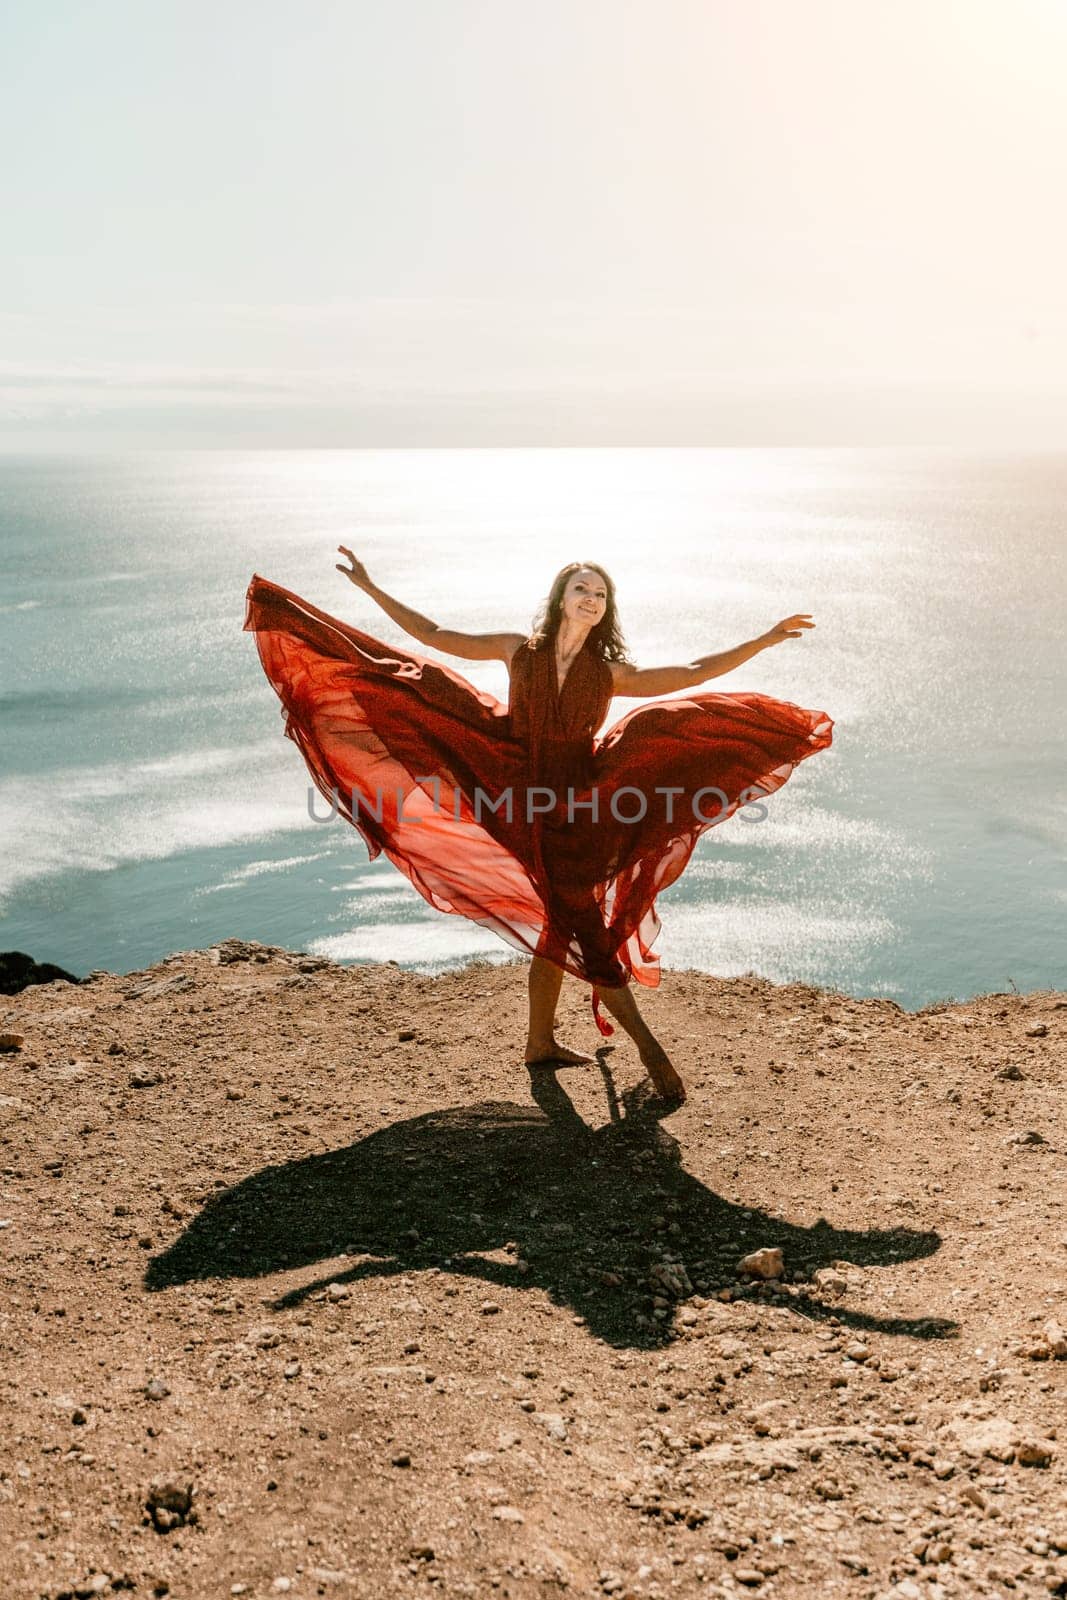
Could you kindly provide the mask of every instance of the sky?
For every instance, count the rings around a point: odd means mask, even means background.
[[[8,157],[0,174],[0,450],[327,446],[904,444],[1057,448],[1067,445],[1067,0],[400,0],[0,0],[0,131]]]

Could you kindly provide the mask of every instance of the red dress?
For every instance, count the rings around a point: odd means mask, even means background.
[[[538,954],[593,985],[593,1013],[603,1034],[615,1031],[598,1013],[597,987],[659,983],[655,898],[683,871],[701,832],[782,787],[800,760],[831,745],[833,722],[827,715],[756,693],[698,693],[640,704],[596,738],[612,699],[610,667],[586,642],[558,689],[554,648],[520,646],[512,661],[509,703],[506,707],[445,665],[382,643],[255,573],[249,585],[244,630],[254,632],[263,669],[281,700],[286,735],[299,746],[318,790],[360,831],[372,860],[383,851],[432,906],[487,927],[525,954]]]

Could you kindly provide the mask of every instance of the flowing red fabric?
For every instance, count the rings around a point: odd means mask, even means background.
[[[679,877],[703,831],[782,787],[800,761],[832,744],[833,720],[826,714],[752,692],[700,693],[640,704],[596,738],[612,699],[610,667],[587,643],[558,686],[554,649],[521,646],[512,661],[509,703],[505,706],[444,665],[390,645],[332,616],[256,573],[248,586],[244,630],[254,632],[262,666],[280,701],[286,736],[298,744],[316,787],[364,837],[371,860],[383,852],[436,910],[465,916],[527,954],[538,954],[593,986],[593,1013],[603,1034],[615,1032],[599,1013],[597,989],[618,987],[633,978],[649,987],[659,984],[657,895]]]

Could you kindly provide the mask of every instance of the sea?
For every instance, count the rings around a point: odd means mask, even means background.
[[[940,450],[624,448],[149,452],[126,455],[0,455],[0,944],[81,975],[142,969],[170,953],[240,936],[353,963],[390,960],[427,974],[517,952],[474,924],[433,911],[383,856],[371,864],[361,837],[316,794],[243,623],[246,588],[254,571],[384,641],[420,649],[335,568],[349,546],[383,588],[440,623],[469,630],[527,630],[557,568],[574,559],[600,561],[616,580],[622,629],[639,666],[670,664],[748,641],[792,613],[809,613],[816,626],[702,686],[701,692],[757,691],[825,712],[835,721],[833,746],[804,762],[758,816],[740,812],[704,834],[683,876],[658,899],[662,968],[806,981],[857,997],[888,996],[907,1010],[984,993],[1067,988],[1067,571],[1063,553],[1067,454]],[[480,689],[506,699],[504,665],[446,659]],[[636,704],[616,699],[605,727]]]

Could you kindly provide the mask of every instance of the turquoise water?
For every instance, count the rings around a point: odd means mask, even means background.
[[[857,995],[888,995],[907,1007],[992,990],[1067,987],[1067,650],[1060,522],[1067,493],[1067,456],[849,450],[204,451],[115,457],[0,457],[0,943],[75,971],[139,969],[168,953],[239,935],[355,961],[390,958],[432,972],[480,955],[511,960],[512,949],[470,923],[433,913],[384,859],[368,864],[362,841],[346,823],[310,820],[307,774],[243,623],[245,589],[253,570],[387,641],[404,636],[334,569],[338,543],[352,547],[384,587],[439,621],[474,629],[525,629],[558,566],[573,558],[601,560],[617,579],[623,628],[640,665],[681,660],[750,639],[793,611],[812,613],[817,629],[704,686],[705,691],[758,690],[832,715],[835,745],[802,765],[756,823],[739,814],[705,834],[684,876],[659,899],[663,965],[818,982]],[[449,660],[472,682],[504,698],[504,666]],[[609,721],[635,705],[616,700]]]

